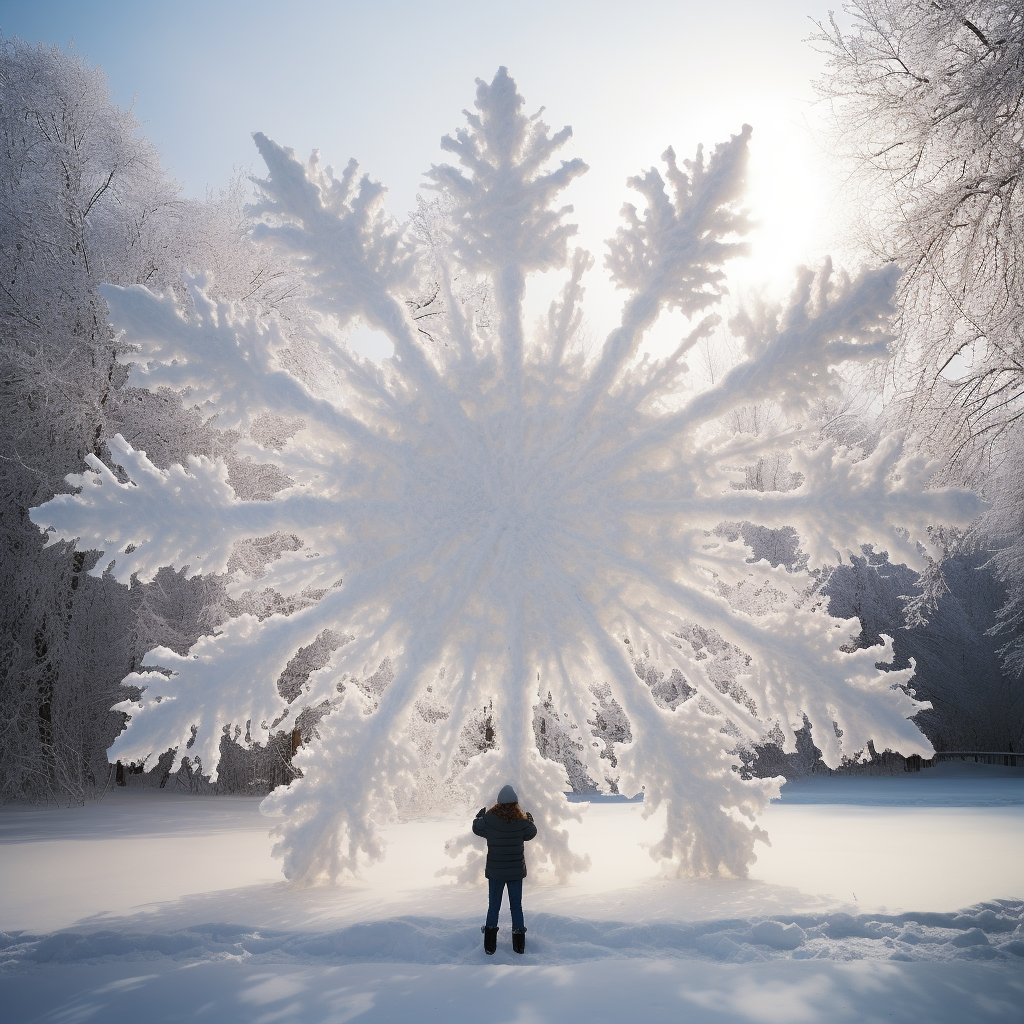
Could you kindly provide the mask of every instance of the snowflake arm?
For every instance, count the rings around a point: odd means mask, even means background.
[[[569,126],[552,136],[538,115],[530,118],[522,113],[523,101],[506,69],[501,68],[491,83],[477,80],[477,114],[464,112],[469,126],[442,140],[442,148],[456,155],[470,176],[449,165],[433,166],[427,176],[433,189],[450,191],[456,202],[450,229],[454,254],[467,271],[500,274],[515,268],[519,274],[562,266],[566,259],[566,244],[577,228],[561,220],[573,207],[550,210],[551,201],[574,179],[588,170],[582,160],[563,161],[558,169],[546,173],[542,169],[573,133]]]
[[[674,195],[670,199],[661,176],[655,168],[627,182],[647,199],[647,209],[641,219],[632,203],[624,205],[622,213],[627,223],[609,243],[609,252],[605,262],[616,285],[631,292],[620,326],[606,340],[598,369],[593,376],[593,386],[606,386],[635,353],[639,340],[664,308],[678,309],[689,316],[707,309],[725,294],[723,263],[746,252],[745,244],[737,240],[751,229],[748,217],[737,209],[745,178],[751,128],[745,125],[739,135],[716,147],[706,167],[701,148],[693,162],[684,162],[691,174],[680,172],[671,146],[664,154]]]

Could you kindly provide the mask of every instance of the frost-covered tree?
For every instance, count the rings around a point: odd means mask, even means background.
[[[63,479],[89,453],[101,457],[105,437],[117,432],[145,445],[155,463],[167,466],[193,452],[231,456],[231,439],[182,406],[181,397],[123,388],[127,369],[116,360],[117,345],[98,283],[140,284],[186,297],[181,274],[189,265],[212,271],[211,290],[262,309],[282,308],[292,284],[248,238],[240,187],[202,203],[182,201],[132,115],[112,103],[101,74],[70,53],[0,37],[0,505],[0,719],[0,798],[80,797],[107,777],[106,751],[124,720],[109,708],[123,695],[119,681],[155,642],[172,643],[165,622],[173,620],[186,649],[212,625],[205,614],[188,619],[197,606],[195,585],[172,588],[179,601],[174,608],[139,585],[129,593],[111,581],[84,573],[92,564],[83,551],[70,557],[60,548],[45,550],[27,510],[63,488]],[[257,467],[233,460],[235,481],[258,477]],[[145,610],[160,604],[167,619],[160,625]]]
[[[106,778],[105,750],[121,723],[108,709],[130,660],[121,632],[129,600],[83,574],[86,556],[44,551],[26,510],[61,489],[63,477],[89,452],[101,452],[104,419],[123,371],[114,358],[113,338],[95,284],[115,236],[130,233],[173,195],[160,176],[153,148],[136,136],[133,118],[111,105],[99,75],[60,51],[28,46],[16,40],[0,40],[0,230],[3,270],[0,285],[0,499],[3,505],[0,569],[0,682],[4,727],[0,771],[5,798],[54,792],[80,797],[93,777]]]
[[[860,186],[856,207],[862,242],[879,257],[905,269],[897,293],[897,340],[887,386],[891,420],[915,425],[915,445],[946,460],[949,478],[981,486],[994,508],[985,521],[993,530],[969,537],[997,546],[994,563],[1011,595],[1002,619],[1006,670],[1020,677],[1024,660],[1024,627],[1014,598],[1024,586],[1019,557],[1008,553],[1019,537],[1019,509],[1024,502],[1024,482],[1019,471],[1024,419],[1024,8],[1015,0],[851,0],[842,24],[833,17],[814,37],[829,59],[820,90],[833,106],[840,145]],[[933,608],[941,592],[941,571],[923,581]]]
[[[1018,426],[1009,440],[1006,454],[986,483],[986,493],[992,503],[975,527],[974,538],[984,538],[991,549],[990,564],[1006,588],[1006,601],[998,611],[996,624],[989,630],[990,634],[998,638],[1005,671],[1010,678],[1016,680],[1017,690],[1024,681],[1024,428]]]
[[[801,428],[814,406],[842,388],[842,368],[885,356],[896,272],[801,271],[786,307],[763,307],[736,320],[737,362],[713,384],[695,387],[685,358],[713,327],[726,284],[723,265],[741,253],[748,222],[741,206],[749,129],[683,164],[667,149],[664,173],[653,168],[629,180],[642,205],[627,204],[604,264],[625,298],[621,319],[591,356],[580,339],[582,280],[593,259],[568,245],[574,231],[557,196],[587,167],[578,159],[554,162],[571,129],[551,134],[502,68],[491,83],[480,82],[466,126],[441,143],[459,164],[432,166],[426,178],[441,197],[406,228],[383,208],[384,189],[349,164],[338,177],[314,155],[307,165],[261,134],[254,137],[269,170],[256,208],[257,235],[300,267],[311,317],[302,335],[192,287],[189,306],[141,287],[103,289],[114,327],[124,333],[132,387],[188,389],[187,400],[248,440],[238,450],[277,462],[288,486],[262,501],[238,494],[224,459],[196,458],[163,469],[119,435],[108,439],[109,465],[92,453],[73,487],[31,513],[50,540],[101,553],[93,573],[147,581],[169,566],[190,576],[233,572],[232,599],[258,588],[301,599],[290,614],[240,614],[184,653],[156,647],[127,681],[143,694],[118,706],[131,717],[111,756],[134,759],[174,745],[214,771],[223,729],[249,723],[254,738],[265,737],[286,711],[327,710],[297,758],[303,776],[269,796],[267,810],[284,816],[278,851],[291,878],[331,877],[383,852],[378,824],[395,813],[395,796],[424,782],[423,753],[441,780],[484,729],[459,783],[475,807],[511,778],[542,824],[540,854],[561,874],[587,863],[567,845],[566,769],[537,750],[535,709],[546,702],[580,726],[613,700],[629,724],[612,742],[620,790],[646,793],[646,809],[666,811],[666,831],[653,853],[690,873],[743,875],[752,859],[757,819],[775,785],[741,778],[732,750],[780,722],[788,731],[809,718],[828,763],[868,744],[928,754],[931,747],[908,718],[920,708],[906,688],[913,670],[884,672],[892,643],[844,652],[852,624],[773,594],[798,596],[802,573],[747,560],[749,548],[712,532],[724,520],[793,529],[810,564],[834,561],[870,542],[919,567],[929,525],[972,519],[978,505],[966,491],[926,487],[935,468],[887,437],[868,454],[846,451]],[[331,629],[345,638],[288,704],[278,681],[295,654]],[[528,276],[554,270],[564,274],[564,288],[536,332],[523,324]],[[395,353],[380,366],[356,357],[342,339],[355,320],[388,335]],[[644,336],[667,309],[691,318],[691,328],[667,355],[644,352]],[[749,487],[748,467],[780,450],[788,456],[787,490]],[[730,413],[769,400],[778,408],[779,430],[737,434]],[[250,563],[237,555],[250,538],[293,534],[302,541]],[[609,761],[598,738],[575,751],[590,779],[605,780]],[[720,652],[737,654],[734,688],[710,671]]]
[[[898,290],[902,316],[898,361],[919,407],[930,402],[943,412],[944,441],[958,458],[968,458],[991,444],[1024,415],[1024,78],[1024,10],[1013,0],[855,0],[844,7],[851,27],[841,29],[834,18],[815,38],[830,60],[820,89],[835,107],[838,127],[859,178],[866,179],[862,207],[869,245],[884,258],[898,262],[906,270]]]
[[[915,719],[938,750],[1019,750],[1024,742],[1024,695],[999,660],[1000,641],[989,633],[1007,596],[991,567],[989,553],[975,546],[961,545],[943,562],[944,591],[925,622],[919,621],[904,628],[904,611],[908,596],[918,592],[917,574],[903,565],[892,565],[884,555],[869,551],[833,571],[823,589],[833,616],[858,618],[863,630],[852,642],[861,648],[877,643],[882,633],[894,636],[895,667],[915,664],[914,686],[918,696],[932,705],[918,714]]]

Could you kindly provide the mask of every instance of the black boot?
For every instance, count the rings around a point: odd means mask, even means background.
[[[518,954],[525,954],[525,934],[527,929],[524,927],[521,929],[513,929],[512,936],[512,943],[513,951]]]
[[[484,949],[486,954],[493,955],[496,950],[496,946],[498,927],[490,928],[482,926],[481,930],[484,935]]]

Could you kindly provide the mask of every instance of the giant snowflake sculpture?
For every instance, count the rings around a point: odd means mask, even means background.
[[[912,672],[882,672],[890,646],[843,653],[852,626],[789,599],[748,611],[740,599],[752,573],[778,596],[806,586],[806,575],[748,561],[749,549],[713,532],[723,520],[794,528],[812,565],[840,559],[869,541],[916,565],[929,523],[966,521],[977,511],[964,492],[925,489],[930,467],[902,458],[898,440],[885,440],[870,454],[844,452],[797,429],[807,409],[839,388],[838,367],[884,354],[894,271],[801,273],[790,307],[738,319],[743,356],[714,386],[694,387],[684,359],[718,321],[707,316],[663,359],[639,355],[642,339],[665,309],[703,315],[725,294],[723,263],[740,253],[747,222],[739,206],[750,129],[681,167],[667,150],[667,180],[654,168],[630,181],[646,208],[628,206],[605,265],[627,297],[620,322],[593,355],[580,344],[582,280],[592,258],[566,245],[574,231],[554,198],[587,167],[578,159],[549,166],[571,129],[551,135],[539,116],[527,117],[512,79],[501,69],[491,84],[480,83],[468,126],[442,142],[462,167],[436,166],[427,175],[441,198],[404,229],[384,214],[381,189],[349,164],[341,178],[256,135],[267,167],[256,235],[292,253],[321,326],[306,331],[304,360],[278,326],[210,301],[197,286],[188,312],[142,288],[105,290],[112,322],[134,346],[130,384],[187,390],[187,400],[264,446],[292,482],[269,500],[239,500],[223,463],[199,459],[163,472],[117,435],[107,443],[118,474],[91,456],[90,470],[69,480],[80,492],[56,497],[32,514],[51,536],[104,552],[94,572],[149,581],[161,566],[223,574],[245,538],[297,535],[303,544],[281,545],[258,585],[306,597],[294,614],[241,615],[181,656],[159,647],[127,681],[145,689],[110,756],[134,760],[175,745],[215,771],[223,728],[248,722],[255,737],[304,707],[330,706],[316,741],[296,755],[303,777],[268,797],[269,809],[285,814],[278,849],[290,878],[333,876],[383,852],[377,829],[421,771],[447,772],[473,714],[491,707],[494,739],[461,778],[475,807],[512,779],[541,823],[542,852],[560,874],[586,865],[567,845],[563,765],[538,756],[533,711],[544,695],[585,729],[596,685],[612,692],[629,720],[632,740],[618,749],[623,790],[645,790],[647,809],[666,808],[666,832],[655,853],[695,873],[745,873],[772,782],[741,779],[730,751],[779,722],[787,732],[808,717],[827,763],[874,745],[927,754],[931,748],[908,718],[920,707],[905,687]],[[522,314],[528,274],[564,268],[565,288],[543,324],[529,333]],[[288,706],[278,682],[298,649],[330,635],[334,652]],[[725,422],[736,408],[768,400],[783,411],[788,428],[770,437],[738,433]],[[773,493],[744,486],[744,470],[770,451],[787,453],[795,487]],[[339,333],[355,320],[388,334],[395,354],[380,367],[353,354]],[[725,688],[691,633],[695,625],[750,661]],[[589,735],[578,756],[593,779],[603,780],[607,764]],[[426,748],[407,738],[425,720],[436,731]],[[292,424],[269,441],[267,422]],[[668,673],[675,700],[658,691]],[[235,568],[236,588],[254,585]]]

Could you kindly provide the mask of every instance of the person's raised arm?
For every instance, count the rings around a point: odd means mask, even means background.
[[[472,831],[479,836],[486,837],[484,830],[484,816],[486,812],[486,808],[481,808],[477,813],[472,823]]]

